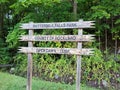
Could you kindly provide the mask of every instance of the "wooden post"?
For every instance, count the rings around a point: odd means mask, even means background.
[[[28,61],[27,74],[27,85],[26,90],[32,90],[32,87],[31,89],[32,85],[32,61],[33,63],[32,58],[32,53],[28,53]],[[33,47],[33,45],[32,41],[29,41],[28,43],[28,47]],[[33,30],[29,30],[29,36],[33,36]]]
[[[77,68],[76,81],[76,90],[80,90],[80,86],[81,78],[81,62],[82,56],[81,55],[77,55]],[[77,48],[80,50],[82,50],[82,42],[78,42],[78,44]],[[82,29],[78,29],[78,35],[82,35],[83,34],[83,30]],[[83,20],[80,20],[81,23]]]

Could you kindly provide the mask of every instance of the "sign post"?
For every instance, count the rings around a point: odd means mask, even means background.
[[[26,90],[32,90],[32,86],[31,88],[32,84],[32,64],[33,60],[32,59],[32,53],[28,53],[28,60],[27,73],[27,85]],[[33,45],[32,41],[29,41],[28,43],[28,47],[33,47]],[[29,36],[32,37],[33,35],[33,30],[29,30]]]
[[[81,55],[77,55],[77,68],[76,81],[76,90],[80,90],[80,86],[81,78],[81,62],[82,56]],[[78,46],[77,46],[79,50],[82,50],[82,42],[78,42]],[[83,30],[82,29],[78,29],[78,35],[82,35],[83,34]],[[81,19],[81,21],[82,21],[82,20]]]
[[[81,74],[81,63],[82,55],[93,55],[93,49],[82,48],[82,42],[85,41],[83,42],[89,41],[93,41],[94,37],[93,36],[95,35],[83,35],[83,28],[91,28],[95,27],[92,25],[94,25],[93,21],[85,21],[81,20],[78,22],[64,22],[48,23],[26,23],[22,24],[21,29],[28,29],[29,31],[29,35],[22,35],[20,39],[20,41],[28,41],[28,47],[22,47],[18,50],[23,53],[27,53],[28,55],[28,59],[27,76],[27,86],[26,90],[32,90],[31,86],[32,86],[32,55],[34,53],[38,53],[45,54],[43,53],[54,54],[72,54],[77,55],[77,66],[76,83],[76,90],[80,90]],[[32,42],[35,41],[61,41],[61,42],[65,41],[78,42],[77,48],[53,48],[37,47],[33,47],[33,43]],[[37,30],[42,29],[74,29],[72,28],[77,28],[78,30],[78,35],[33,35],[33,30],[35,29],[39,29]]]

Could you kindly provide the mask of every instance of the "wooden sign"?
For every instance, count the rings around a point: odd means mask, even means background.
[[[61,22],[47,23],[25,23],[21,25],[21,29],[69,29],[72,28],[70,29],[77,28],[93,28],[94,27],[93,24],[94,26],[94,21],[81,21],[79,22]]]
[[[93,41],[94,40],[94,36],[93,38],[94,35],[79,35],[81,36],[75,35],[38,35],[34,36],[25,35],[21,36],[21,39],[20,37],[21,41],[72,41],[70,42],[77,41]]]
[[[92,55],[93,53],[93,49],[84,49],[80,50],[76,48],[46,48],[32,47],[22,47],[18,50],[20,50],[20,52],[27,53],[37,53],[46,54],[44,53],[51,54],[68,54],[81,55]]]
[[[29,35],[22,35],[20,39],[22,41],[28,41],[28,47],[22,47],[18,50],[23,53],[27,53],[28,55],[28,60],[27,77],[27,86],[26,90],[32,90],[31,85],[32,87],[32,61],[33,63],[32,59],[32,55],[33,53],[50,54],[68,54],[73,55],[71,54],[77,55],[77,66],[76,83],[76,90],[80,90],[81,74],[81,60],[82,56],[80,55],[93,55],[94,52],[93,49],[82,48],[82,41],[93,41],[94,39],[93,35],[83,35],[83,28],[94,28],[94,21],[86,21],[80,20],[77,22],[62,22],[46,23],[25,23],[21,25],[21,29],[28,29],[29,31]],[[76,41],[78,43],[77,48],[49,48],[37,47],[33,47],[33,41],[69,41],[73,42]],[[34,35],[33,31],[35,30],[33,29],[74,29],[77,28],[78,30],[78,35]]]

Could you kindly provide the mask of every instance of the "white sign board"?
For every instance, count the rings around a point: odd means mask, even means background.
[[[94,36],[93,38],[94,35],[80,35],[82,36],[76,35],[34,35],[36,36],[23,35],[22,37],[21,35],[21,39],[20,37],[21,41],[72,41],[70,42],[77,41],[93,41],[94,40]]]
[[[93,28],[94,22],[95,21],[82,21],[80,22],[61,22],[47,23],[25,23],[21,25],[21,29],[69,29],[72,28],[70,29],[77,28]]]
[[[18,50],[20,50],[20,52],[27,53],[37,53],[46,54],[44,53],[51,54],[68,54],[81,55],[93,55],[93,49],[84,49],[80,50],[76,48],[46,48],[32,47],[22,47]]]

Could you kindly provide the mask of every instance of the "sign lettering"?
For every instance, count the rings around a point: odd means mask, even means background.
[[[95,38],[93,36],[95,35],[80,35],[82,36],[74,35],[40,35],[32,36],[24,35],[20,38],[22,42],[23,41],[72,41],[70,42],[77,41],[91,41]]]
[[[20,52],[27,53],[39,53],[44,54],[42,53],[55,54],[69,54],[82,55],[92,55],[93,53],[93,49],[84,49],[80,50],[76,48],[45,48],[31,47],[22,47],[18,50],[20,50]]]
[[[83,21],[81,22],[62,22],[48,23],[26,23],[22,24],[21,29],[63,29],[76,28],[93,28],[94,22],[95,21]]]

